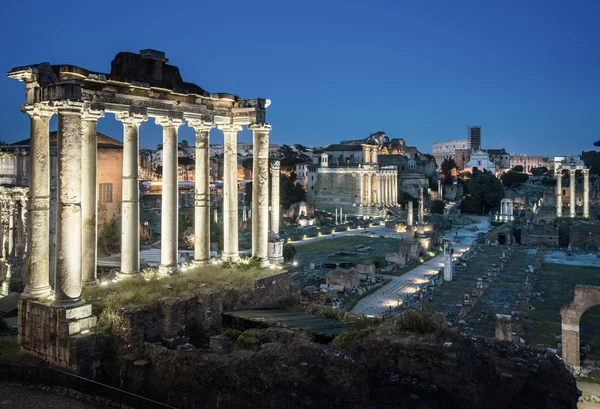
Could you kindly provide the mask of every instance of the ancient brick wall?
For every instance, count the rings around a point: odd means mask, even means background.
[[[101,229],[105,221],[110,220],[113,215],[120,216],[120,209],[122,197],[122,151],[118,150],[99,150],[97,154],[98,165],[97,170],[98,213],[97,220],[98,228]],[[109,188],[112,194],[108,195]],[[110,188],[105,184],[111,184]]]
[[[359,190],[359,173],[350,171],[346,172],[320,171],[316,174],[317,178],[312,195],[314,198],[314,204],[316,209],[332,212],[337,208],[343,206],[345,210],[350,207],[359,200],[360,191]]]
[[[571,223],[568,230],[569,239],[567,240],[576,248],[597,250],[600,246],[600,223],[595,221],[576,221]]]
[[[558,228],[553,225],[541,224],[536,224],[526,227],[521,230],[521,244],[532,246],[559,247],[559,235]]]

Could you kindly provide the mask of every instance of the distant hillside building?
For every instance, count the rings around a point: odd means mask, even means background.
[[[554,158],[538,156],[518,155],[512,154],[510,160],[510,168],[514,168],[516,166],[523,166],[523,171],[526,173],[531,173],[531,169],[541,167],[545,167],[549,170],[554,169]]]

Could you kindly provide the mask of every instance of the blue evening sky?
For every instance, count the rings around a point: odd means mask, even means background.
[[[391,137],[401,137],[424,152],[430,152],[432,141],[465,138],[467,125],[482,125],[483,148],[505,148],[510,152],[547,155],[576,153],[593,148],[592,143],[600,138],[600,0],[424,0],[420,1],[288,0],[221,1],[191,0],[159,1],[47,1],[33,0],[25,2],[7,1],[0,6],[0,66],[5,72],[15,66],[43,62],[74,64],[91,70],[109,72],[111,60],[117,52],[152,48],[165,51],[172,64],[178,66],[185,81],[194,82],[210,92],[229,92],[245,97],[264,97],[273,100],[266,117],[273,126],[271,142],[315,146],[363,137],[382,129]],[[28,137],[28,117],[18,111],[24,97],[24,83],[0,76],[0,139],[10,142]],[[151,121],[141,127],[141,147],[154,147],[161,141],[161,127]],[[99,131],[121,140],[121,125],[110,115],[99,123]],[[180,129],[180,140],[193,141],[193,131],[185,126]],[[222,142],[220,131],[211,132],[212,142]],[[241,141],[251,141],[249,131],[244,131]]]

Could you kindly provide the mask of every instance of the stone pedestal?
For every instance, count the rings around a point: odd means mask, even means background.
[[[423,223],[419,222],[417,225],[417,233],[420,234],[424,234],[425,230],[425,225]]]
[[[95,373],[101,362],[103,349],[94,331],[98,320],[92,313],[92,306],[87,304],[72,308],[61,308],[50,305],[50,301],[42,302],[21,297],[19,301],[18,334],[18,341],[22,352],[40,358],[48,363],[91,378],[95,377]]]
[[[513,341],[512,317],[510,315],[502,314],[496,314],[495,336],[497,340],[506,341]]]
[[[268,259],[269,263],[274,264],[282,264],[284,260],[283,255],[283,250],[284,240],[277,236],[269,238],[268,247]]]

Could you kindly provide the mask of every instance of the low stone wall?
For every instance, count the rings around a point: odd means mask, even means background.
[[[526,227],[521,230],[521,244],[532,246],[559,247],[559,229],[553,225],[539,224],[535,224],[530,226]]]

